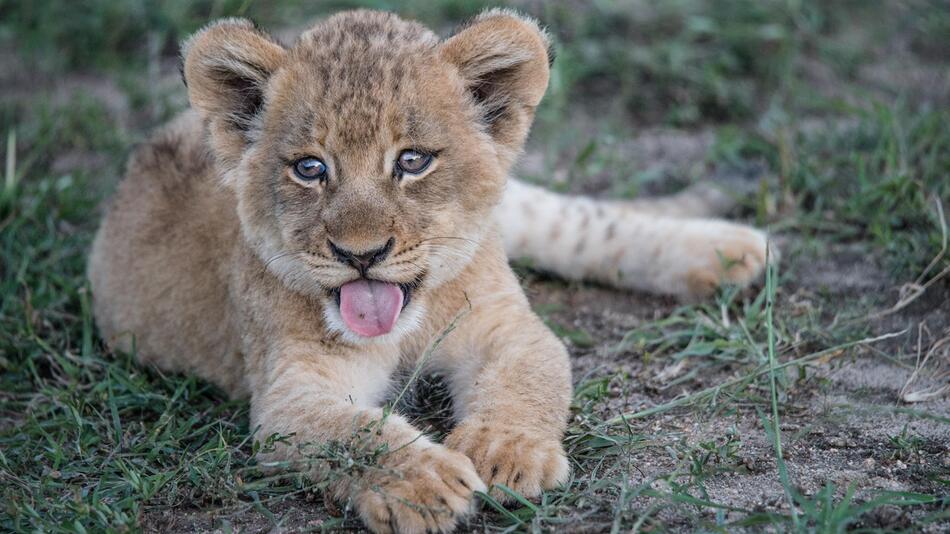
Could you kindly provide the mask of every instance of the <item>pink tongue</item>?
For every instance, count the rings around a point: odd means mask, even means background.
[[[343,320],[350,329],[361,336],[373,337],[385,334],[391,331],[401,311],[404,297],[402,290],[395,284],[369,280],[362,279],[344,284],[340,289],[340,310]]]

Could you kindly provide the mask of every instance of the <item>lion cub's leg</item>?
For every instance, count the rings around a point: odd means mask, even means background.
[[[352,354],[346,360],[338,356],[321,357],[317,351],[299,348],[270,355],[263,367],[267,369],[252,392],[252,425],[259,425],[258,436],[261,440],[275,433],[292,436],[290,444],[280,444],[275,451],[262,456],[261,461],[290,461],[319,479],[329,478],[331,490],[339,500],[351,499],[365,524],[377,533],[400,532],[451,531],[459,518],[471,510],[473,492],[485,489],[470,459],[458,452],[432,442],[400,416],[392,414],[383,421],[383,411],[375,406],[375,400],[387,386],[388,376],[378,371],[375,364]],[[356,462],[349,468],[333,463],[329,451],[342,449]]]
[[[518,182],[510,182],[497,215],[510,258],[527,257],[538,267],[569,279],[586,279],[649,292],[674,295],[689,300],[708,297],[723,283],[745,286],[759,278],[766,263],[767,234],[748,226],[704,217],[722,210],[729,202],[716,194],[706,203],[701,196],[709,192],[694,188],[678,195],[653,202],[612,202],[560,195]]]
[[[566,481],[570,471],[562,444],[571,395],[570,366],[566,349],[531,310],[522,290],[503,259],[499,257],[497,271],[470,293],[472,311],[462,319],[456,331],[447,340],[452,358],[444,363],[458,423],[445,442],[449,447],[463,452],[471,458],[481,478],[489,485],[504,484],[527,497],[533,497]],[[495,491],[494,495],[503,499],[508,496]]]

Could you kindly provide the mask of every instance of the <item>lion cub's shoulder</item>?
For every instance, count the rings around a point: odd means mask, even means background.
[[[133,182],[135,187],[177,197],[191,192],[196,187],[214,176],[214,159],[210,152],[206,138],[206,129],[199,115],[191,109],[182,113],[135,148],[128,162],[126,182]]]

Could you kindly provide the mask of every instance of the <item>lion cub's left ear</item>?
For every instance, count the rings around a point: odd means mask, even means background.
[[[210,24],[198,32],[182,45],[183,73],[191,104],[209,121],[213,145],[219,160],[229,167],[236,163],[245,149],[265,104],[265,91],[272,75],[284,61],[287,53],[284,47],[256,28],[250,21],[243,19],[227,19]]]
[[[491,10],[479,16],[468,26],[442,44],[440,52],[443,59],[456,66],[470,93],[490,134],[505,151],[510,162],[521,148],[529,130],[536,106],[540,103],[548,84],[550,60],[548,37],[535,21],[509,10]]]

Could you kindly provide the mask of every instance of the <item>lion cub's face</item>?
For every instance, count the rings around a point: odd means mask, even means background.
[[[474,256],[491,220],[491,210],[500,197],[509,166],[526,136],[532,114],[546,87],[548,75],[547,42],[535,24],[502,12],[488,13],[454,37],[442,42],[423,27],[384,13],[363,11],[338,14],[304,33],[291,49],[284,48],[242,21],[223,21],[200,32],[185,45],[185,72],[192,104],[207,118],[219,166],[226,182],[236,190],[244,234],[266,265],[292,289],[320,297],[329,326],[355,340],[408,330],[423,313],[427,294],[459,273]]]

